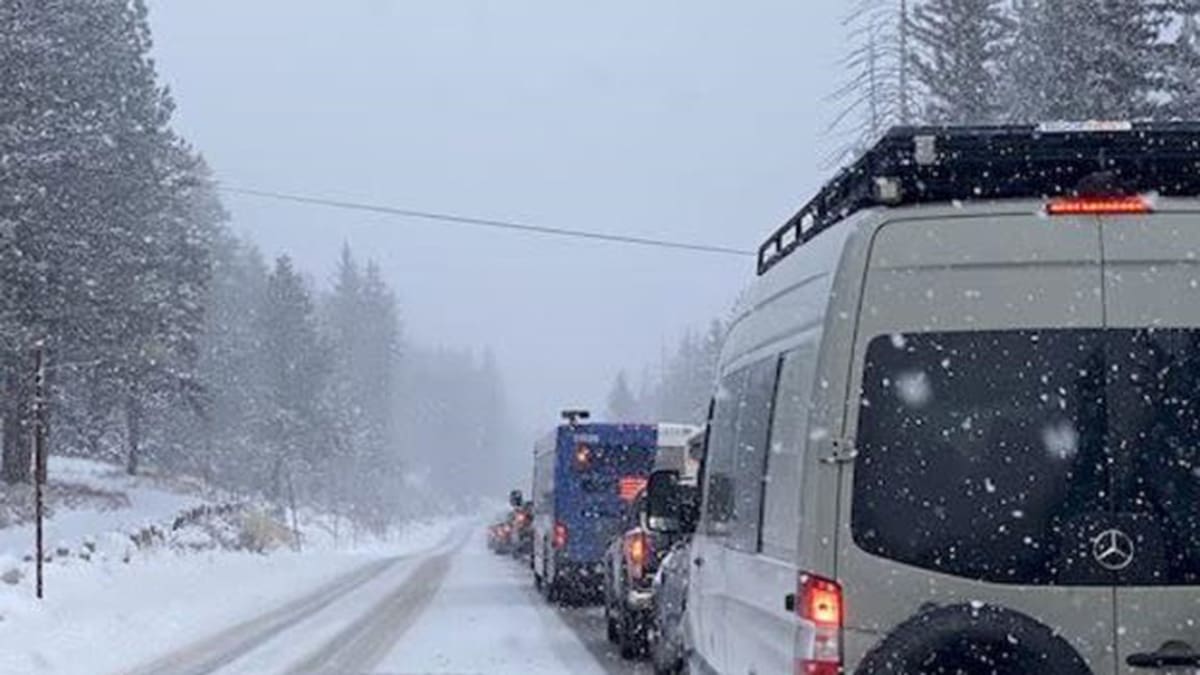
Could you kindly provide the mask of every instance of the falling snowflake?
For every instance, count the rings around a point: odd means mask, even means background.
[[[897,396],[908,406],[914,408],[919,408],[924,406],[932,400],[933,396],[932,386],[926,373],[922,371],[903,373],[897,377],[894,384]]]

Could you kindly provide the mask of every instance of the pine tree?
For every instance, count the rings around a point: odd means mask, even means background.
[[[51,362],[100,362],[82,381],[89,387],[87,418],[104,419],[116,399],[124,399],[131,439],[136,448],[143,396],[162,392],[147,374],[174,372],[158,381],[178,386],[195,375],[184,366],[201,309],[194,303],[206,282],[206,243],[186,212],[201,172],[169,127],[172,105],[166,91],[158,85],[149,52],[151,46],[145,7],[141,0],[49,0],[37,3],[6,3],[0,7],[0,62],[7,87],[0,97],[0,153],[6,178],[0,188],[0,228],[8,239],[0,253],[0,315],[4,315],[1,363],[5,373],[5,479],[18,482],[29,478],[27,432],[29,355],[34,341],[45,340]],[[54,387],[59,404],[69,377],[56,368]]]
[[[1001,111],[999,68],[1006,54],[1013,23],[1005,13],[1002,0],[930,0],[915,8],[912,17],[911,61],[915,83],[925,94],[923,119],[938,124],[982,124],[995,122]]]
[[[335,421],[337,462],[325,487],[332,503],[341,508],[347,503],[363,518],[379,524],[384,514],[395,506],[391,498],[401,467],[396,428],[393,412],[397,395],[395,378],[400,350],[400,329],[395,298],[387,286],[377,265],[369,262],[364,270],[359,268],[347,244],[342,251],[333,291],[327,302],[325,324],[334,352],[336,364],[326,407]]]
[[[261,358],[266,319],[268,268],[256,248],[224,232],[213,242],[213,280],[206,294],[204,327],[200,339],[199,370],[203,387],[204,413],[198,420],[203,428],[194,435],[200,442],[194,450],[200,472],[226,486],[253,492],[255,478],[267,472],[262,468],[258,424],[268,414],[265,362]]]
[[[1163,48],[1159,41],[1164,19],[1155,3],[1139,0],[1023,0],[1016,9],[1017,28],[1005,91],[1010,122],[1034,122],[1048,120],[1133,119],[1156,116],[1160,106],[1154,94],[1163,88]]]
[[[332,364],[328,348],[320,339],[312,298],[303,280],[287,256],[280,256],[267,282],[265,307],[261,313],[262,323],[260,330],[263,337],[260,357],[264,365],[264,379],[267,411],[261,425],[261,435],[269,451],[270,463],[263,482],[269,498],[280,505],[297,474],[321,464],[323,444],[321,399]]]
[[[624,371],[620,371],[616,378],[607,400],[607,413],[609,421],[620,422],[631,422],[636,421],[637,413],[637,404]]]
[[[27,482],[31,476],[29,432],[31,352],[34,341],[47,338],[77,315],[67,308],[87,309],[72,290],[73,271],[90,269],[91,261],[79,253],[96,242],[95,232],[84,226],[89,204],[88,188],[96,178],[71,169],[72,165],[94,167],[100,149],[82,121],[103,115],[100,100],[82,95],[90,70],[83,53],[97,42],[97,31],[87,30],[88,8],[70,0],[50,0],[40,3],[0,3],[0,74],[5,85],[0,106],[0,165],[5,179],[0,182],[0,227],[5,239],[0,251],[0,319],[4,393],[3,474],[7,482]],[[62,347],[56,340],[50,346],[58,352]],[[46,49],[46,44],[60,44],[58,49]],[[81,312],[84,321],[95,317]]]
[[[1170,96],[1162,112],[1164,117],[1184,119],[1194,119],[1200,110],[1200,0],[1173,0],[1164,3],[1161,9],[1165,20],[1177,24],[1178,30],[1173,40],[1162,48],[1164,63],[1163,73],[1165,90]]]

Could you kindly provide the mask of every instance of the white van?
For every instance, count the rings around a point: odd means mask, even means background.
[[[1200,198],[1200,125],[1180,124],[949,129],[901,128],[838,177],[760,250],[759,279],[747,291],[730,327],[709,425],[698,529],[692,542],[686,625],[692,671],[746,674],[927,673],[1200,673]],[[661,501],[651,480],[651,512]]]

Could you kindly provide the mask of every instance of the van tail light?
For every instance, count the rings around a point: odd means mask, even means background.
[[[553,548],[560,550],[566,547],[568,539],[568,530],[566,525],[561,522],[556,522],[553,529],[552,540],[552,544]]]
[[[1143,214],[1152,212],[1152,204],[1143,196],[1114,196],[1112,197],[1072,197],[1051,199],[1046,206],[1046,214],[1051,215],[1064,215]]]
[[[639,530],[634,530],[624,536],[624,550],[627,564],[631,577],[636,580],[640,580],[644,575],[651,552],[651,542],[645,531]]]
[[[837,675],[842,673],[842,634],[844,611],[842,588],[837,582],[802,572],[798,578],[795,606],[796,613],[800,619],[812,626],[813,637],[810,647],[805,648],[797,655],[796,668],[797,675]]]

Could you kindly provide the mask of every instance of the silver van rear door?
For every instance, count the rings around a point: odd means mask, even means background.
[[[1119,565],[1117,590],[1118,664],[1121,673],[1200,672],[1200,661],[1194,669],[1173,671],[1137,669],[1131,663],[1161,655],[1169,642],[1179,651],[1200,650],[1200,355],[1200,353],[1200,212],[1165,211],[1143,216],[1105,216],[1100,219],[1103,239],[1106,323],[1114,336],[1129,335],[1130,346],[1115,354],[1128,363],[1114,363],[1110,388],[1126,398],[1109,402],[1115,412],[1110,421],[1118,447],[1117,505],[1129,527],[1111,535],[1112,564]]]
[[[1008,493],[1025,504],[1018,481],[1036,480],[1043,467],[1034,458],[1054,456],[1030,447],[1028,466],[1001,466],[996,475],[955,478],[930,468],[961,459],[985,468],[1009,450],[985,442],[994,435],[1005,436],[998,423],[1023,423],[1007,412],[1008,400],[964,402],[955,398],[988,388],[991,373],[1022,376],[1030,383],[1020,394],[1036,402],[1042,379],[1039,366],[1052,363],[1042,351],[1037,362],[1023,360],[1022,331],[1063,330],[1095,331],[1103,326],[1099,232],[1096,218],[1042,217],[1036,204],[999,206],[994,213],[980,213],[978,206],[959,212],[916,209],[881,226],[872,245],[854,343],[845,435],[858,444],[859,454],[843,474],[837,574],[845,589],[847,666],[852,667],[896,625],[919,612],[923,604],[946,605],[986,601],[1019,611],[1058,631],[1097,673],[1115,673],[1112,587],[1092,584],[1060,585],[1042,578],[978,581],[977,570],[955,571],[947,561],[901,562],[903,556],[917,561],[922,552],[870,552],[865,542],[882,540],[878,526],[892,530],[893,540],[938,540],[955,550],[954,537],[970,545],[978,536],[949,530],[969,512],[941,514],[935,504],[972,498],[989,504]],[[912,398],[913,418],[904,426],[937,425],[935,443],[914,450],[927,455],[938,444],[952,448],[949,455],[929,458],[926,474],[899,466],[912,480],[885,477],[862,504],[857,499],[856,473],[867,477],[868,450],[862,446],[864,411],[904,405]],[[906,365],[894,374],[876,373],[865,383],[869,348],[895,349],[900,361],[910,356],[905,347],[938,340],[939,333],[961,341],[972,353]],[[889,491],[930,489],[930,495],[895,494],[894,503],[929,504],[928,512],[895,513],[888,525],[886,508],[879,522],[854,525],[856,508],[887,502]],[[996,534],[1008,554],[1020,549],[1022,538],[1006,539],[1004,518],[1030,525],[1034,516],[1014,507],[979,525]],[[916,538],[907,536],[920,522],[935,522],[945,514],[945,528]],[[988,330],[997,334],[995,354],[970,340]],[[927,398],[921,375],[925,366],[931,387]],[[883,398],[874,402],[863,400],[872,388]],[[987,546],[970,554],[987,561]],[[887,439],[887,428],[875,435]]]

